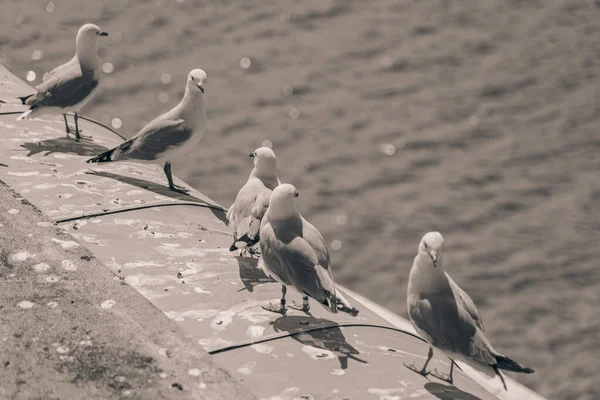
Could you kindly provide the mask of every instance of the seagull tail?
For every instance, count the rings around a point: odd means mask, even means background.
[[[18,116],[17,121],[20,121],[27,118],[33,111],[33,108],[29,110]]]
[[[112,149],[99,155],[92,158],[86,161],[88,163],[100,163],[113,161],[112,156],[115,150],[116,149]]]
[[[497,363],[494,365],[496,368],[520,373],[532,373],[535,371],[531,368],[522,366],[513,360],[507,357],[500,355],[495,355]]]
[[[27,99],[28,99],[34,95],[32,94],[25,96],[20,96],[16,98],[20,99],[23,105],[26,105]]]
[[[236,239],[232,244],[229,250],[234,251],[238,249],[249,248],[255,245],[259,242],[259,237],[258,235],[253,238],[254,239],[250,238],[248,234],[245,234],[239,238]]]

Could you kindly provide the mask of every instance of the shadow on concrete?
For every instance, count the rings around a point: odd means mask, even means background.
[[[258,258],[251,258],[247,257],[235,256],[238,263],[240,279],[244,285],[244,288],[250,292],[253,292],[254,287],[262,284],[276,282],[276,281],[264,274],[264,272],[258,268]]]
[[[442,400],[481,400],[480,398],[469,393],[461,390],[454,386],[431,382],[424,384],[424,388],[428,391],[434,396]]]
[[[221,221],[227,224],[227,220],[225,210],[213,208],[217,206],[187,194],[180,193],[170,190],[167,184],[166,177],[164,185],[159,184],[149,181],[132,177],[116,174],[104,171],[98,171],[88,170],[85,174],[100,176],[113,179],[134,186],[162,195],[166,197],[172,198],[187,202],[191,202],[209,206],[210,211]]]
[[[320,318],[300,316],[284,316],[273,322],[273,326],[276,332],[283,331],[291,332],[304,327],[307,329],[323,326],[323,329],[314,330],[307,332],[301,332],[290,335],[292,338],[304,345],[308,345],[317,348],[332,351],[338,358],[342,369],[348,369],[348,358],[364,364],[369,363],[355,356],[361,353],[346,341],[345,337],[338,323],[324,318]]]
[[[72,153],[83,156],[93,156],[109,150],[108,148],[88,141],[83,141],[77,142],[73,139],[62,137],[61,138],[51,139],[35,142],[28,142],[20,145],[22,147],[30,152],[26,155],[30,157],[36,154],[45,152],[44,156],[47,156],[53,153]]]

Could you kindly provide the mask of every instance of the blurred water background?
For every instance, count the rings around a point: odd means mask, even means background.
[[[600,112],[598,74],[600,63],[600,10],[593,1],[483,0],[279,1],[116,0],[88,2],[69,0],[4,0],[0,6],[0,60],[36,85],[44,74],[73,55],[75,33],[83,23],[94,22],[111,35],[98,43],[104,78],[102,91],[82,112],[129,136],[180,100],[187,73],[194,68],[205,68],[209,77],[206,91],[210,129],[201,143],[185,160],[173,160],[174,173],[227,207],[252,168],[247,154],[268,140],[276,151],[281,180],[297,185],[302,213],[321,230],[329,244],[337,280],[406,317],[405,297],[408,274],[421,235],[432,229],[445,234],[446,269],[478,304],[494,347],[536,370],[535,375],[512,375],[551,399],[599,399],[598,362],[600,355]]]

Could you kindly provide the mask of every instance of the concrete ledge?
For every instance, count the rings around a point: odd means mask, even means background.
[[[222,369],[169,319],[131,287],[125,284],[87,250],[57,227],[37,209],[0,181],[0,399],[73,399],[78,398],[193,399],[254,399],[252,395]]]

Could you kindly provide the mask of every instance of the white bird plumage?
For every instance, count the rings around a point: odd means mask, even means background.
[[[248,155],[254,159],[254,167],[247,181],[239,191],[234,202],[227,212],[227,218],[233,231],[233,243],[230,247],[230,251],[251,249],[259,240],[259,233],[261,221],[268,207],[271,194],[273,189],[280,184],[276,168],[276,156],[272,149],[265,147],[260,147]]]

